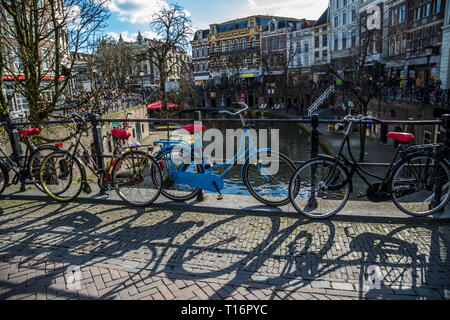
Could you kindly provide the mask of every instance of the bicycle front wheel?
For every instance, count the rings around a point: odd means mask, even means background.
[[[255,155],[249,158],[244,165],[243,172],[243,181],[249,191],[254,198],[263,203],[270,206],[281,206],[289,204],[289,182],[296,169],[295,164],[284,155],[271,151],[259,152]]]
[[[40,183],[40,172],[41,164],[44,158],[50,154],[54,152],[58,151],[58,148],[51,146],[44,146],[37,149],[30,155],[28,163],[28,175],[29,179],[33,182],[37,189],[42,192],[45,192],[43,188]]]
[[[77,158],[66,152],[55,152],[50,154],[42,161],[40,171],[40,183],[46,193],[52,198],[61,202],[68,202],[78,197],[81,192],[86,179],[84,169],[81,163]]]
[[[447,164],[432,154],[419,154],[411,157],[401,162],[394,168],[391,183],[392,199],[396,206],[406,214],[418,217],[423,217],[435,214],[444,208],[450,199],[450,190],[449,186],[450,180],[450,170]]]
[[[160,195],[162,188],[162,173],[156,161],[145,152],[134,150],[122,154],[115,164],[112,173],[112,180],[117,193],[122,200],[133,206],[142,207],[152,204]]]
[[[319,158],[309,161],[299,168],[292,178],[289,187],[289,197],[295,209],[300,213],[312,219],[324,219],[335,215],[343,209],[349,198],[351,187],[348,177],[347,171],[340,163],[336,164],[333,160]]]

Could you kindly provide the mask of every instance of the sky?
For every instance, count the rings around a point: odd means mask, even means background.
[[[173,1],[159,0],[111,0],[110,9],[112,13],[109,22],[109,26],[105,29],[105,33],[118,40],[120,33],[125,41],[135,40],[139,31],[146,37],[150,38],[154,37],[149,25],[153,14],[158,7],[167,3],[172,4],[177,4],[183,7],[191,18],[194,29],[209,29],[209,25],[213,23],[219,23],[256,14],[264,15],[268,14],[273,15],[297,18],[305,18],[313,20],[318,19],[328,6],[328,0],[177,0]]]

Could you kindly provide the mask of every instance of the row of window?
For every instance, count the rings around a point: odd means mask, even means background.
[[[344,26],[350,23],[353,23],[357,21],[357,12],[356,8],[354,9],[352,9],[350,13],[350,19],[348,16],[346,11],[343,12],[342,15],[335,15],[334,18],[334,27],[336,28],[340,26]]]
[[[334,9],[338,9],[347,6],[347,5],[355,3],[355,0],[333,0],[332,2],[331,0],[332,6],[334,3]]]
[[[396,24],[405,22],[406,18],[406,5],[404,5],[399,8],[394,8],[396,9],[392,10],[392,20],[391,22],[392,26],[396,25]]]
[[[193,58],[197,58],[208,57],[209,55],[208,51],[208,47],[204,47],[204,48],[193,49]]]
[[[265,51],[277,50],[281,50],[284,49],[284,39],[281,37],[279,37],[277,41],[277,38],[267,39],[265,41]]]
[[[19,55],[13,50],[11,51],[6,45],[2,45],[1,49],[5,64],[9,68],[11,68],[10,54],[12,52],[13,60],[13,66],[15,72],[23,72],[23,64],[21,59]],[[41,56],[42,66],[41,66],[43,70],[50,70],[52,63],[54,60],[54,52],[46,49],[41,49]]]
[[[242,61],[236,61],[237,57],[233,59],[231,61],[225,57],[222,57],[221,61],[218,61],[218,59],[214,58],[212,62],[213,67],[216,68],[219,66],[226,66],[230,61],[230,65],[233,67],[239,66],[240,63],[242,63],[242,66],[248,66],[249,64],[256,65],[257,63],[257,58],[256,54],[254,54],[250,57],[242,57]]]
[[[441,7],[441,0],[434,0],[422,5],[415,8],[414,9],[414,21],[418,21],[423,18],[430,17],[431,15],[435,15],[440,13]]]
[[[239,40],[237,39],[233,41],[229,40],[228,42],[221,42],[221,52],[224,53],[228,51],[229,52],[241,50],[245,50],[247,47],[246,39],[243,39]],[[256,48],[256,38],[252,38],[251,41],[251,48]],[[217,53],[218,48],[216,43],[212,43],[212,49],[214,53]]]
[[[200,63],[198,64],[194,64],[194,72],[199,72],[208,71],[209,69],[208,65],[210,64],[206,63]]]

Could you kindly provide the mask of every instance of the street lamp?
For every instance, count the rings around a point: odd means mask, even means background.
[[[425,99],[425,103],[429,103],[429,97],[430,79],[431,75],[430,64],[431,57],[433,53],[433,47],[429,46],[425,48],[424,47],[425,54],[427,57],[427,73],[426,84]]]

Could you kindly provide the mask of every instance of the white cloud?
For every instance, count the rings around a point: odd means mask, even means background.
[[[298,17],[310,19],[318,19],[323,12],[326,8],[328,4],[328,0],[280,0],[276,1],[270,0],[247,0],[249,9],[252,13],[261,14],[266,14],[283,16],[292,17]]]
[[[120,33],[112,32],[108,32],[106,36],[110,37],[115,40],[119,40],[120,35],[122,35],[123,40],[127,42],[135,42],[138,35],[138,33],[131,33],[130,35],[128,31],[125,31]],[[152,39],[157,38],[156,34],[150,31],[143,31],[141,33],[144,38]]]
[[[133,24],[139,24],[150,23],[155,12],[157,12],[160,8],[164,7],[168,7],[170,5],[164,0],[112,0],[110,3],[110,11],[118,13],[119,20],[123,22],[127,21]],[[190,12],[185,9],[183,10],[187,17],[191,16]]]

